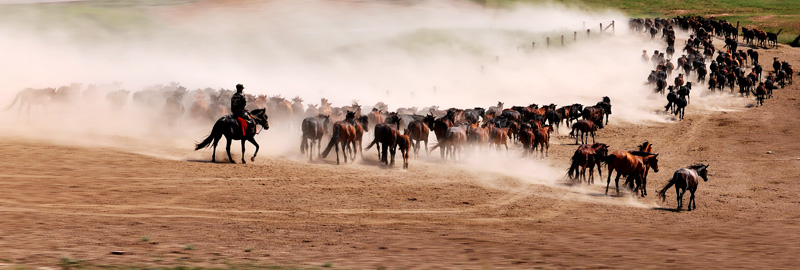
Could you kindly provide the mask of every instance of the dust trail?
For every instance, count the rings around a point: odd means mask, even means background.
[[[652,67],[640,61],[641,49],[662,49],[659,42],[643,42],[643,36],[627,32],[626,17],[615,11],[586,11],[555,4],[526,5],[508,9],[489,10],[466,1],[423,1],[411,4],[309,0],[272,1],[244,6],[186,5],[121,9],[120,16],[130,20],[91,21],[81,13],[32,5],[20,15],[0,22],[1,72],[8,79],[0,82],[0,108],[5,108],[22,88],[56,87],[82,81],[84,91],[91,84],[122,82],[121,87],[134,92],[150,85],[178,82],[189,90],[231,88],[238,83],[246,85],[246,93],[303,97],[308,105],[328,97],[336,107],[350,104],[354,99],[368,106],[384,100],[392,110],[401,107],[490,107],[503,100],[507,107],[532,103],[565,105],[575,103],[591,105],[608,95],[614,104],[611,124],[625,123],[646,124],[669,122],[664,116],[653,113],[666,103],[644,83]],[[0,113],[1,136],[51,140],[60,143],[110,147],[172,159],[208,159],[208,151],[192,152],[192,145],[210,132],[212,123],[191,121],[187,116],[167,113],[162,104],[137,105],[110,106],[103,92],[96,96],[84,96],[67,103],[44,102],[45,106],[33,106],[29,114],[17,106]],[[272,129],[257,136],[261,146],[259,156],[294,157],[299,149],[299,136],[296,126],[287,127],[286,123],[273,123]],[[564,173],[547,164],[533,163],[542,179],[518,172],[510,174],[539,184],[553,185]],[[721,110],[729,105],[729,98],[698,95],[690,106]],[[617,24],[616,34],[585,36],[583,26],[615,20]],[[498,169],[512,163],[531,167],[531,162],[509,158],[498,161]],[[569,46],[556,45],[561,34],[565,34]],[[570,41],[573,31],[579,31],[578,42]],[[554,41],[550,49],[544,45],[548,35]],[[189,109],[192,98],[185,98],[183,105]],[[491,173],[509,174],[505,171],[488,169]],[[53,25],[53,17],[62,19]],[[173,125],[166,119],[178,119]]]

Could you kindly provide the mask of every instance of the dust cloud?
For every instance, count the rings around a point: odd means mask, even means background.
[[[586,11],[555,4],[523,5],[505,9],[488,9],[470,2],[446,1],[396,2],[368,2],[305,0],[236,5],[190,4],[143,8],[131,7],[129,11],[142,17],[132,22],[86,22],[86,14],[38,8],[35,4],[19,19],[0,21],[1,72],[7,79],[0,81],[1,106],[5,108],[23,88],[55,87],[81,82],[84,90],[92,83],[105,90],[64,103],[48,101],[27,111],[16,106],[0,113],[3,136],[113,147],[165,158],[186,159],[208,159],[208,151],[192,152],[192,146],[210,131],[212,123],[191,121],[188,116],[165,113],[163,103],[137,107],[128,97],[125,105],[109,105],[105,95],[111,89],[128,89],[133,93],[149,86],[176,82],[189,90],[231,88],[238,83],[246,85],[245,93],[291,98],[299,95],[308,104],[318,104],[321,97],[330,99],[335,107],[348,105],[354,100],[368,107],[382,100],[393,110],[402,107],[490,107],[501,101],[510,105],[583,103],[590,106],[608,95],[613,102],[612,124],[623,122],[643,124],[668,121],[665,116],[653,113],[666,103],[644,83],[652,67],[640,61],[641,49],[661,49],[663,43],[645,41],[642,35],[629,33],[624,15],[613,11]],[[261,146],[260,156],[297,157],[300,131],[272,122],[272,129],[257,136]],[[37,22],[48,20],[54,11],[67,21],[42,28]],[[542,164],[547,180],[562,177],[564,172]],[[599,34],[598,24],[616,22],[615,34]],[[188,110],[193,99],[187,93],[182,103]],[[566,46],[560,46],[560,36],[565,34]],[[550,48],[546,44],[546,37],[552,38]],[[585,28],[592,28],[588,37]]]

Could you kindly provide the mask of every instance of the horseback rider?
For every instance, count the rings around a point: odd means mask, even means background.
[[[237,92],[231,97],[231,108],[232,116],[235,117],[240,124],[242,128],[242,135],[245,136],[247,128],[247,123],[252,122],[249,113],[245,110],[246,104],[246,98],[243,92],[244,88],[242,84],[237,84],[236,87]]]

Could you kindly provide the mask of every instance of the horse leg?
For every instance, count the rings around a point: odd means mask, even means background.
[[[549,143],[548,143],[544,146],[546,146],[545,156],[548,157],[549,157]]]
[[[246,164],[245,158],[245,145],[246,139],[242,139],[241,142],[242,154],[241,158],[242,164]]]
[[[676,188],[676,190],[678,201],[678,205],[677,210],[681,210],[683,203],[683,196],[686,190],[687,189],[683,189],[681,192],[680,190]]]
[[[334,143],[336,153],[336,157],[337,165],[339,165],[340,164],[339,159],[339,143]],[[342,149],[343,151],[345,150],[343,149]]]
[[[215,163],[215,159],[216,149],[219,141],[222,135],[217,135],[214,137],[213,144],[212,159],[212,163]]]
[[[614,169],[609,164],[609,170],[607,180],[607,185],[605,193],[606,194],[608,193],[608,189],[610,185],[610,180],[612,173]]]
[[[230,147],[231,148],[232,139],[226,137],[227,142],[226,149],[227,154],[230,162],[231,163],[235,164],[235,162],[232,158],[231,153]]]
[[[428,148],[427,143],[428,145],[428,141],[427,138],[424,140],[425,150],[426,155],[429,155]]]
[[[396,146],[388,148],[390,149],[391,159],[391,163],[389,163],[393,166],[395,162],[396,148]]]
[[[621,174],[618,170],[617,175],[615,179],[615,183],[616,191],[617,195],[619,195],[619,187],[618,183],[621,176]]]
[[[695,194],[695,190],[690,190],[690,201],[688,207],[689,205],[689,210],[690,212],[692,208],[695,209],[696,209]]]
[[[341,144],[342,152],[344,160],[344,163],[348,163],[348,149],[350,148],[349,144],[345,141],[342,141]]]
[[[313,149],[315,141],[316,140],[312,138],[310,141],[310,143],[308,151],[309,161],[312,161],[313,159]]]
[[[251,162],[254,162],[255,157],[256,157],[260,147],[258,143],[255,141],[254,137],[252,137],[247,140],[255,146],[255,150],[254,154],[251,158]],[[243,157],[244,155],[244,150],[243,152]]]

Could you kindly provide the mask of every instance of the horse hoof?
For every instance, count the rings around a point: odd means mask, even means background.
[[[251,162],[254,162],[255,158],[256,157],[252,157],[251,160]]]

